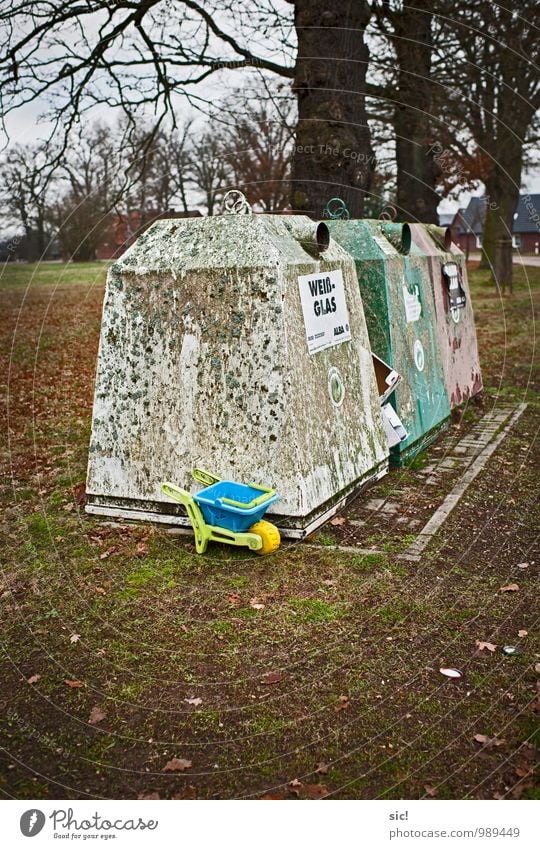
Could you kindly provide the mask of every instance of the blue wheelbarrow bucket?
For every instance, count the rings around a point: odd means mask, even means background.
[[[213,526],[223,527],[234,532],[244,532],[261,519],[269,506],[278,500],[279,496],[275,490],[255,485],[246,485],[226,480],[221,480],[193,495],[193,499],[199,505],[206,523]]]

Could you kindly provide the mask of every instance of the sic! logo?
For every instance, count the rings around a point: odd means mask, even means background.
[[[29,837],[36,836],[42,829],[45,823],[45,816],[43,812],[37,809],[32,809],[23,813],[20,819],[20,828],[23,835]]]

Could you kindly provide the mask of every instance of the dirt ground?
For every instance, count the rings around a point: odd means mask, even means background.
[[[540,401],[534,319],[540,303],[540,268],[516,268],[515,295],[502,299],[474,265],[471,274],[485,386],[484,396],[455,415],[451,427],[409,467],[391,473],[305,543],[286,544],[271,558],[253,558],[246,551],[214,547],[204,558],[196,555],[191,540],[146,526],[113,526],[84,513],[84,485],[104,270],[88,266],[78,282],[72,265],[67,276],[34,277],[28,289],[24,275],[0,278],[3,413],[0,494],[2,656],[0,790],[5,798],[469,798],[539,798],[534,772],[538,738],[540,650],[536,641],[540,469],[538,431]],[[415,536],[460,477],[459,465],[437,479],[432,469],[493,410],[526,402],[526,409],[417,562],[402,558]],[[440,667],[458,668],[462,677],[452,679],[440,674]],[[512,656],[502,651],[507,645],[518,647]]]

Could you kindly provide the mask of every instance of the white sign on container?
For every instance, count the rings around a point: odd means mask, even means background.
[[[333,271],[322,271],[318,273],[298,276],[298,280],[309,354],[313,354],[351,339],[349,319],[345,296],[342,272],[338,269]]]
[[[415,284],[413,292],[408,289],[407,285],[403,285],[403,294],[405,306],[406,319],[407,323],[415,322],[419,319],[422,311],[418,288]]]

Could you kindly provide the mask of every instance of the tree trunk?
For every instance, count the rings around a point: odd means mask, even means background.
[[[368,3],[360,0],[347,0],[340,4],[330,5],[324,0],[295,0],[295,25],[298,37],[298,52],[293,89],[298,98],[298,122],[292,168],[292,207],[314,218],[322,217],[327,200],[338,195],[346,202],[352,217],[362,217],[364,200],[374,166],[374,155],[371,145],[365,102],[365,82],[368,59],[368,49],[364,41],[364,30],[370,18]]]
[[[493,158],[492,170],[486,181],[487,202],[483,238],[481,267],[488,267],[496,284],[503,292],[507,289],[512,292],[512,238],[513,218],[519,199],[523,153],[523,140],[525,132],[516,132],[510,127],[500,125],[497,137],[497,151]]]
[[[410,0],[403,12],[392,17],[394,25],[394,43],[398,65],[398,86],[396,94],[397,102],[394,113],[394,126],[396,138],[397,187],[397,201],[398,217],[400,221],[413,220],[429,223],[438,223],[437,209],[440,199],[435,190],[436,181],[441,172],[443,146],[437,141],[431,125],[432,99],[431,69],[432,55],[432,13],[426,10],[425,0]]]
[[[512,292],[512,232],[513,218],[519,199],[519,185],[509,185],[506,179],[507,187],[503,189],[492,184],[500,182],[496,178],[487,182],[486,187],[489,194],[486,211],[482,249],[481,267],[490,269],[492,278],[503,293],[507,289]]]

